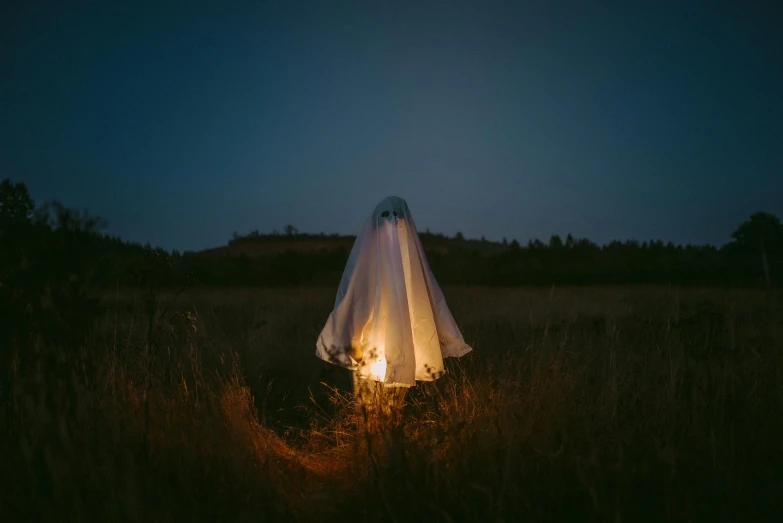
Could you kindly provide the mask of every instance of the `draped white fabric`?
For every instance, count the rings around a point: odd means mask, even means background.
[[[472,350],[466,343],[448,308],[441,290],[430,269],[411,214],[405,201],[398,197],[387,197],[378,204],[355,241],[339,286],[334,307],[317,341],[316,355],[325,360],[353,370],[361,377],[381,382],[389,386],[414,386],[416,381],[432,381],[444,373],[443,358],[463,356]]]

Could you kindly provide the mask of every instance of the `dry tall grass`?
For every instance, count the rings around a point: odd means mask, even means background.
[[[3,398],[0,511],[6,521],[340,521],[361,519],[385,521],[586,521],[757,521],[779,516],[783,489],[783,301],[780,294],[718,290],[632,289],[445,289],[449,305],[474,353],[449,363],[447,375],[409,391],[404,416],[376,438],[357,432],[348,373],[314,357],[314,342],[331,308],[333,289],[191,291],[179,296],[161,296],[150,308],[134,293],[105,297],[106,312],[81,351],[39,347],[35,372],[11,375],[10,394]]]

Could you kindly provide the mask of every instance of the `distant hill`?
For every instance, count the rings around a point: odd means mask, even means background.
[[[324,250],[343,249],[350,251],[356,237],[351,236],[298,234],[290,235],[270,234],[268,235],[253,235],[238,237],[231,240],[226,245],[208,249],[194,253],[194,256],[209,258],[246,256],[250,258],[260,258],[273,257],[288,251],[307,253],[318,252]]]
[[[236,236],[225,245],[196,252],[190,255],[202,258],[223,258],[228,257],[269,258],[288,252],[310,253],[333,250],[344,250],[350,252],[356,237],[351,235],[328,234],[266,234],[253,233],[243,236]],[[475,251],[480,254],[490,255],[502,252],[507,246],[502,243],[485,240],[452,238],[437,233],[421,232],[419,236],[426,251],[442,254],[458,251]]]

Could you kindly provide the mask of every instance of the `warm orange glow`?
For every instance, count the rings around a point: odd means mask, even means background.
[[[374,341],[372,345],[375,349],[374,353],[366,364],[368,371],[366,378],[381,382],[385,382],[387,366],[385,351],[384,346],[386,338],[386,324],[376,326],[377,330],[373,333]],[[409,249],[406,224],[404,219],[400,219],[396,222],[396,226],[390,222],[386,222],[383,226],[388,227],[388,232],[397,236],[400,246],[400,252],[406,291],[406,297],[412,295],[412,287]],[[409,314],[412,318],[414,316],[410,300],[408,299]],[[383,303],[381,307],[388,307],[388,303]]]
[[[381,381],[381,382],[385,380],[385,376],[387,363],[384,357],[374,362],[369,365],[369,373],[368,378],[377,381]]]

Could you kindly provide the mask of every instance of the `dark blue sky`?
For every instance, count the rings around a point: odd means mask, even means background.
[[[232,8],[200,2],[105,2],[66,2],[80,8],[31,1],[0,8],[0,176],[26,182],[37,202],[55,198],[70,206],[87,209],[109,221],[108,233],[169,248],[198,249],[225,243],[232,232],[269,231],[290,222],[305,231],[355,233],[378,200],[391,193],[407,199],[419,228],[474,237],[527,239],[571,232],[601,242],[630,238],[723,244],[734,227],[757,209],[783,215],[783,17],[777,3],[520,1],[508,4],[481,2],[255,2]]]

